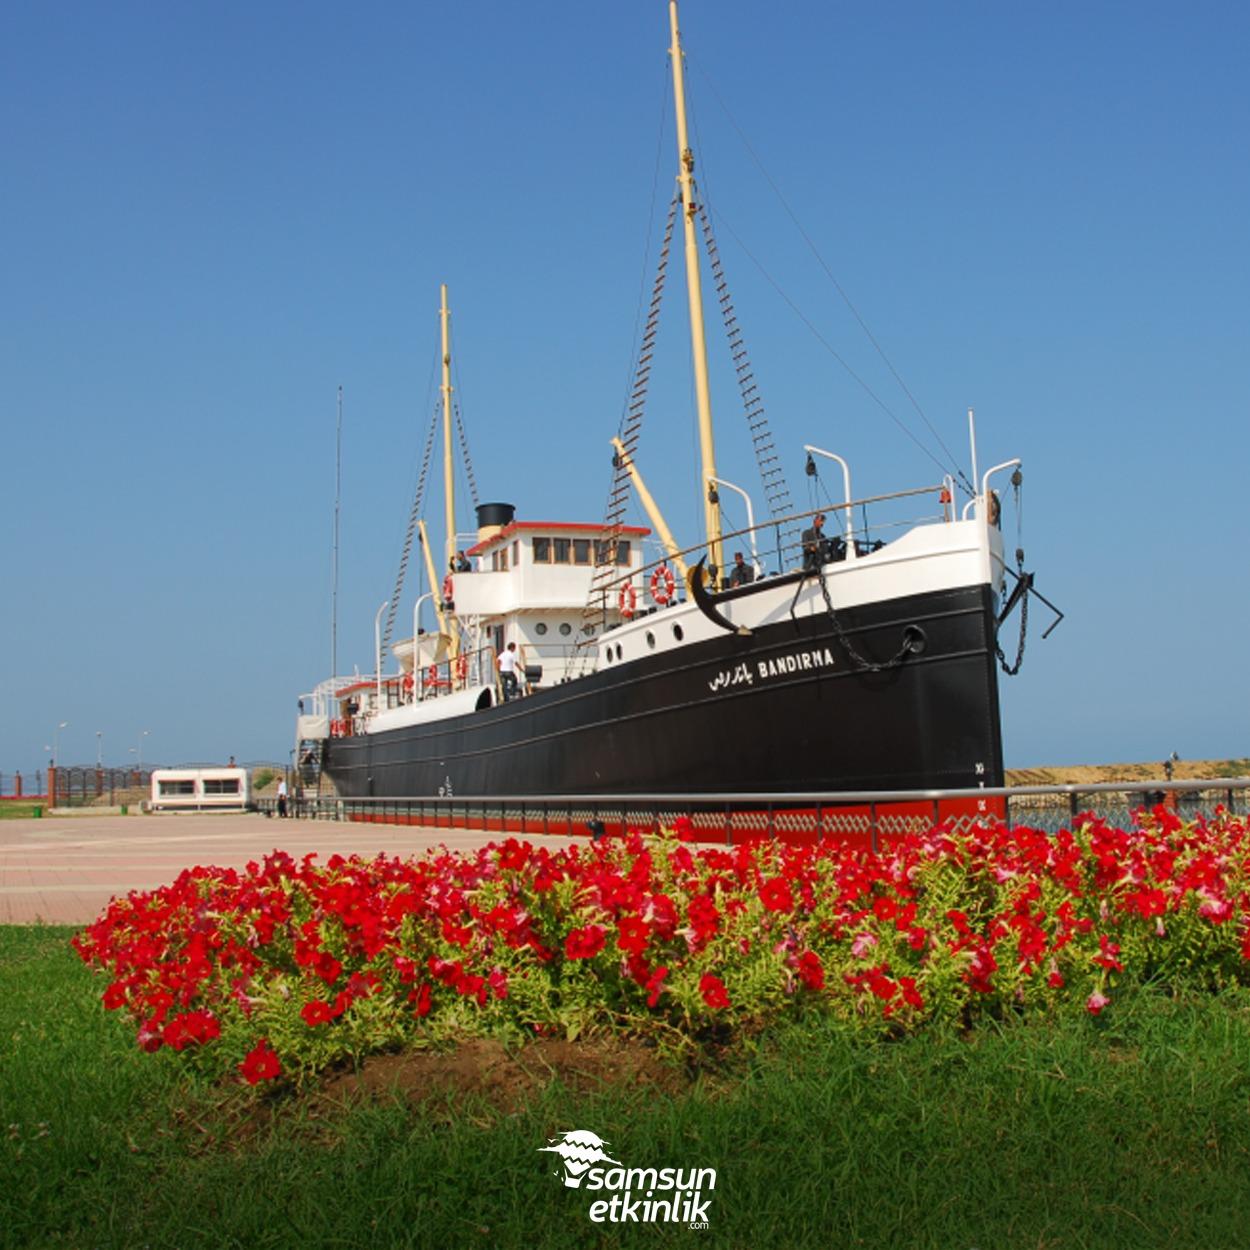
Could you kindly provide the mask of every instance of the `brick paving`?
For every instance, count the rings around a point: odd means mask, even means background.
[[[0,923],[17,924],[33,923],[86,924],[98,916],[113,896],[167,884],[184,868],[199,864],[241,868],[278,847],[296,857],[315,851],[323,862],[332,855],[416,855],[444,844],[454,850],[474,850],[503,835],[455,829],[270,818],[254,814],[167,814],[159,815],[91,815],[0,820]],[[575,839],[543,835],[544,845],[566,845]]]

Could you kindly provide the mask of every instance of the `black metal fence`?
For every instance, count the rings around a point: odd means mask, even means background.
[[[41,769],[37,769],[32,772],[24,772],[0,773],[0,798],[45,798],[45,772]]]
[[[149,796],[151,788],[151,773],[158,765],[119,768],[80,766],[57,767],[49,772],[54,779],[55,794],[49,796],[50,807],[76,807],[97,804],[118,805],[140,802]]]

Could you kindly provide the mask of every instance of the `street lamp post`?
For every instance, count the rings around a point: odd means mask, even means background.
[[[150,735],[150,731],[145,730],[140,733],[137,748],[137,769],[141,774],[142,768],[142,755],[143,739]]]
[[[102,731],[96,731],[97,743],[97,771],[102,770]]]
[[[59,763],[59,735],[60,731],[68,726],[68,722],[60,722],[54,731],[54,742],[51,762],[54,767]]]

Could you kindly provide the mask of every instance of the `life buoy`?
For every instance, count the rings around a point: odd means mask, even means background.
[[[439,676],[437,662],[429,666],[426,677],[427,684],[431,686],[435,686],[439,685]]]
[[[466,681],[468,674],[468,656],[461,654],[456,661],[455,669],[457,681],[462,684]]]
[[[671,569],[666,565],[661,565],[653,572],[650,582],[650,594],[656,605],[663,606],[672,601],[675,591],[675,578]]]
[[[343,719],[332,719],[330,726],[331,737],[336,738],[343,737],[345,733],[345,725]]]
[[[622,584],[618,593],[618,607],[622,617],[629,620],[636,612],[636,593],[632,583],[627,582]]]
[[[450,573],[444,577],[442,588],[442,595],[444,603],[451,603],[454,599],[454,584],[452,575]]]
[[[405,695],[411,695],[414,686],[413,673],[410,671],[404,674],[402,681],[402,689]]]

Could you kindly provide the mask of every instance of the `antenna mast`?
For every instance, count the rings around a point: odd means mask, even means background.
[[[343,388],[340,384],[337,391],[336,451],[335,470],[335,500],[333,520],[332,555],[332,611],[331,634],[331,678],[337,677],[337,608],[339,569],[339,535],[341,488],[341,444]]]
[[[714,501],[713,482],[717,475],[714,446],[703,308],[695,218],[698,212],[693,178],[694,156],[689,145],[685,104],[683,56],[680,41],[677,0],[670,0],[670,20],[672,39],[670,54],[673,72],[679,165],[678,181],[682,197],[687,283],[691,330],[691,343],[701,448],[701,491],[703,495],[709,561],[718,579],[722,565],[720,505]]]
[[[452,387],[450,377],[450,342],[448,292],[446,284],[442,284],[440,313],[442,352],[442,384],[445,510],[446,536],[445,569],[450,570],[453,566],[456,550],[452,426]]]

